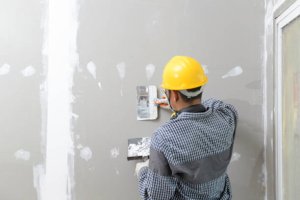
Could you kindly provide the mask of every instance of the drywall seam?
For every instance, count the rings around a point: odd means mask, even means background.
[[[74,185],[74,148],[72,126],[72,102],[74,98],[72,94],[73,78],[73,73],[78,64],[78,57],[76,43],[77,38],[78,20],[77,21],[79,7],[77,0],[47,0],[47,16],[45,20],[44,46],[43,53],[45,61],[46,80],[41,89],[41,96],[42,106],[47,107],[41,109],[46,112],[46,117],[42,118],[47,122],[42,122],[45,134],[43,140],[45,147],[45,163],[42,165],[38,165],[34,168],[35,182],[39,200],[72,200],[72,192]]]
[[[264,144],[263,165],[262,169],[264,177],[263,183],[265,188],[265,198],[263,199],[267,200],[268,198],[268,187],[267,180],[268,182],[267,165],[267,149],[268,127],[268,110],[267,105],[268,99],[267,82],[269,77],[271,77],[267,75],[268,63],[270,62],[269,59],[269,53],[272,53],[273,49],[272,41],[273,35],[273,0],[266,0],[264,1],[265,5],[265,9],[264,30],[264,43],[263,50],[264,48],[263,57],[262,81],[263,87],[262,85],[263,91],[263,105],[262,114],[263,118]]]

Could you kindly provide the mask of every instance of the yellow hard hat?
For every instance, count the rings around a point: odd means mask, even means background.
[[[208,79],[204,72],[204,71],[200,63],[194,59],[190,57],[184,56],[175,56],[168,62],[164,69],[163,74],[163,80],[161,86],[162,88],[170,90],[184,90],[196,88],[205,85],[208,81]]]

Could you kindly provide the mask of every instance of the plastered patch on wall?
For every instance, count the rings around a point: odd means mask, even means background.
[[[96,64],[95,66],[94,62],[90,61],[87,65],[87,69],[94,79],[96,79]]]
[[[111,157],[113,158],[117,158],[118,157],[120,153],[119,152],[119,148],[118,148],[114,147],[116,148],[111,149],[110,154],[111,152]]]
[[[239,160],[241,156],[239,153],[235,152],[234,152],[231,159],[231,162],[234,162]]]
[[[122,62],[118,64],[117,63],[116,67],[118,71],[119,76],[121,80],[124,80],[126,73],[126,66],[125,62]]]
[[[6,63],[1,66],[3,67],[0,67],[0,75],[5,75],[9,73],[10,71],[10,67],[11,69],[10,65],[9,65]]]
[[[149,81],[153,76],[155,72],[155,68],[157,68],[152,64],[148,64],[145,68],[147,80]]]
[[[99,80],[98,85],[98,86],[102,91],[102,84]]]
[[[36,70],[31,66],[26,67],[23,71],[22,69],[22,72],[21,72],[24,77],[28,77],[33,76],[36,72]]]
[[[30,160],[31,155],[30,152],[23,149],[18,150],[17,153],[16,151],[14,155],[17,160],[22,160],[26,161]]]
[[[231,77],[233,77],[241,75],[243,73],[243,69],[239,66],[237,66],[233,68],[224,75],[222,77],[223,79]]]
[[[115,170],[116,175],[120,175],[120,172],[116,167]]]
[[[81,149],[80,153],[80,157],[86,161],[89,161],[92,157],[93,154],[91,149],[88,147],[83,147],[85,148]]]

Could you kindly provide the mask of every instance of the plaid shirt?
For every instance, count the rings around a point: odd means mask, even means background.
[[[231,199],[232,195],[230,183],[226,170],[231,158],[235,130],[237,119],[237,112],[232,105],[226,104],[219,100],[209,99],[202,104],[208,109],[204,112],[182,112],[174,119],[172,119],[160,127],[153,135],[151,139],[150,156],[150,165],[141,169],[139,175],[139,191],[143,200],[165,200],[169,199],[176,200],[214,200],[219,199],[224,200]]]

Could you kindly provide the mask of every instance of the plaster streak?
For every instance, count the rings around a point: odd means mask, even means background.
[[[90,148],[88,147],[83,147],[85,148],[81,149],[80,153],[80,157],[86,161],[88,161],[92,158],[92,154],[93,154]]]
[[[152,64],[148,64],[145,68],[146,72],[146,76],[148,81],[152,78],[155,72],[155,68],[157,68]]]
[[[35,190],[36,188],[37,194],[38,199],[42,199],[42,188],[44,185],[45,175],[44,177],[45,173],[45,170],[43,165],[40,164],[33,167],[33,183]]]
[[[118,157],[120,153],[119,152],[119,148],[114,148],[112,149],[111,150],[111,157],[113,158],[117,158]]]
[[[87,65],[87,69],[94,79],[96,79],[96,66],[91,60]]]
[[[31,66],[26,67],[24,70],[23,69],[21,73],[22,73],[24,77],[28,77],[33,76],[36,72],[36,70]]]
[[[78,66],[78,58],[76,46],[76,42],[78,25],[77,17],[79,8],[76,0],[48,0],[48,15],[46,19],[45,32],[44,52],[47,62],[47,66],[46,91],[47,97],[46,101],[47,105],[46,145],[45,175],[41,191],[41,200],[72,200],[72,191],[74,183],[74,146],[72,138],[72,117],[73,117],[71,104],[73,100],[72,90],[74,69]]]
[[[263,87],[262,85],[263,91],[263,98],[262,113],[263,119],[264,141],[264,152],[263,156],[264,162],[262,168],[262,173],[264,177],[263,180],[263,184],[265,187],[265,198],[263,199],[267,200],[268,198],[268,191],[267,182],[268,178],[267,173],[267,150],[268,128],[268,114],[267,101],[268,103],[267,82],[268,78],[267,74],[269,56],[268,52],[272,52],[273,50],[273,10],[274,6],[273,4],[273,0],[266,0],[264,1],[265,5],[265,11],[264,32],[264,39],[263,44],[264,42],[263,51],[263,59],[262,63],[263,67],[262,72],[262,77],[263,83],[262,81]]]
[[[30,160],[30,156],[31,156],[30,152],[27,151],[23,149],[18,150],[17,153],[16,151],[14,155],[16,159],[21,160],[27,161]]]
[[[5,75],[9,73],[10,71],[10,65],[9,65],[6,63],[4,64],[3,65],[0,69],[0,75]]]
[[[243,73],[243,69],[239,66],[237,66],[235,67],[228,72],[224,75],[221,77],[224,79],[226,78],[238,76]]]

